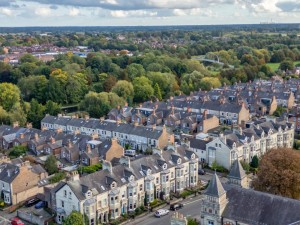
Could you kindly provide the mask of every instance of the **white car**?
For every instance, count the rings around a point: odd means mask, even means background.
[[[169,212],[169,210],[165,209],[160,209],[155,212],[155,217],[160,217],[168,214]]]

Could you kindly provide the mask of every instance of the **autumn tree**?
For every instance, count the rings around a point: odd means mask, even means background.
[[[264,155],[260,161],[258,169],[257,177],[253,180],[253,186],[255,190],[266,192],[277,195],[298,199],[300,199],[300,152],[291,149],[282,148],[278,149],[274,149],[268,152]]]

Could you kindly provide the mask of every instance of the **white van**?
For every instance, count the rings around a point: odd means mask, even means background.
[[[134,150],[125,150],[125,151],[124,155],[127,156],[134,157],[136,155],[136,151]]]

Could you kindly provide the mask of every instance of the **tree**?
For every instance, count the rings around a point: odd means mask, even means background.
[[[131,64],[126,67],[126,72],[129,79],[132,80],[137,77],[139,77],[145,75],[145,70],[142,65],[134,63]]]
[[[46,102],[45,109],[45,114],[47,114],[55,116],[61,112],[61,106],[58,104],[50,100]]]
[[[98,118],[103,116],[107,114],[111,109],[116,107],[119,105],[124,105],[125,102],[123,98],[119,97],[117,94],[113,93],[102,92],[100,93],[92,92],[87,93],[84,98],[81,102],[79,108],[88,112],[91,117],[96,117]]]
[[[186,224],[189,225],[197,225],[200,223],[194,218],[189,218],[191,217],[187,218],[188,223]]]
[[[22,106],[19,102],[14,105],[13,106],[9,112],[10,123],[13,124],[14,122],[18,122],[20,126],[24,126],[26,124],[27,118],[23,105]]]
[[[217,88],[221,86],[221,84],[218,78],[210,77],[206,77],[201,80],[199,85],[202,90],[207,90],[207,91],[212,89],[213,88]]]
[[[146,77],[142,76],[143,77],[138,77],[133,80],[134,94],[134,100],[137,102],[143,102],[149,100],[152,95],[153,95],[154,91],[151,85],[151,81]]]
[[[21,64],[26,63],[36,63],[38,60],[36,57],[31,54],[23,54],[25,55],[21,56],[19,60]]]
[[[291,149],[282,148],[271,150],[264,155],[260,161],[258,169],[257,177],[253,180],[253,186],[255,190],[266,192],[277,195],[298,199],[300,199],[300,152]]]
[[[80,212],[76,211],[72,211],[70,215],[63,221],[63,225],[83,225],[84,223],[83,216]]]
[[[45,162],[45,168],[47,171],[49,175],[53,174],[58,172],[57,164],[57,160],[54,155],[49,155],[49,156]]]
[[[27,115],[27,121],[32,123],[33,127],[39,129],[40,127],[40,121],[44,118],[45,106],[42,105],[38,103],[38,101],[34,99],[32,99],[30,103],[30,109]]]
[[[154,95],[160,102],[162,99],[162,97],[159,85],[156,83],[155,82],[154,89]]]
[[[132,100],[134,95],[134,92],[133,85],[129,82],[125,80],[119,80],[112,89],[112,92],[116,93],[119,97],[123,97],[124,99],[128,99],[128,98]]]
[[[292,70],[294,69],[294,65],[293,61],[288,60],[284,60],[286,61],[281,62],[279,68],[283,71]]]
[[[255,157],[254,155],[250,164],[251,167],[254,168],[258,168],[259,164],[259,160],[257,156],[255,154]]]
[[[10,83],[0,83],[0,105],[6,110],[10,110],[13,106],[15,104],[19,102],[20,100],[20,92],[19,88],[15,85]]]
[[[0,124],[9,124],[9,115],[7,111],[2,108],[2,106],[0,106]]]

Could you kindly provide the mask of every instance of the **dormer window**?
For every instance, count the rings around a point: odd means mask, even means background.
[[[177,164],[181,164],[181,160],[180,157],[177,161]]]
[[[92,193],[89,191],[87,193],[87,197],[90,198]]]
[[[147,171],[147,175],[150,175],[151,173],[151,169],[148,169]]]
[[[191,157],[191,159],[195,159],[195,154],[192,154]]]
[[[167,168],[167,164],[165,162],[163,165],[163,170],[166,170]]]
[[[115,188],[116,187],[116,183],[114,182],[112,182],[111,187],[111,188]]]
[[[131,182],[134,181],[134,176],[132,174],[129,178],[130,183]]]
[[[233,146],[234,149],[236,147],[236,143],[234,141]]]

